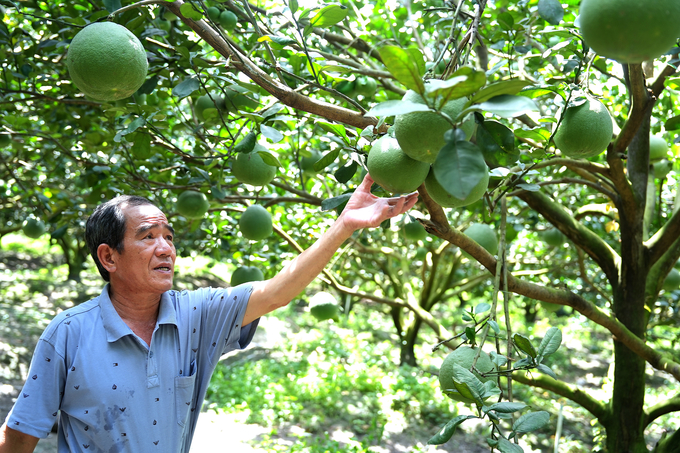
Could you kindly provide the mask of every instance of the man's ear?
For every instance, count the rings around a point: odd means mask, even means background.
[[[116,263],[114,255],[114,249],[106,244],[100,244],[97,249],[97,255],[100,262],[103,267],[110,273],[116,272]]]

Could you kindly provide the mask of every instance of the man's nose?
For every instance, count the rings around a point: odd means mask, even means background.
[[[159,237],[157,242],[156,253],[159,255],[169,255],[173,253],[174,249],[174,244],[163,237]]]

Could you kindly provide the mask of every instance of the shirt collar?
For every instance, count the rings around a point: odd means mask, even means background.
[[[110,284],[107,283],[99,296],[99,303],[103,325],[106,332],[108,342],[114,342],[127,335],[133,334],[133,332],[121,318],[112,303],[109,294]],[[170,296],[170,292],[164,292],[161,296],[157,326],[163,324],[170,324],[177,325],[176,318],[176,312]]]

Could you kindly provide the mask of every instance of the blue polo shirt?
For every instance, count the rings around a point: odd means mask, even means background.
[[[58,314],[42,334],[33,356],[27,381],[6,421],[9,427],[35,437],[46,438],[59,416],[58,449],[59,453],[188,452],[208,383],[221,355],[231,350],[245,347],[252,339],[258,320],[244,327],[240,326],[253,288],[249,283],[232,288],[206,288],[193,291],[170,291],[162,294],[157,323],[149,346],[132,332],[119,316],[109,299],[108,284],[98,297]]]

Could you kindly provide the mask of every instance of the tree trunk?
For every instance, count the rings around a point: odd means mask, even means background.
[[[420,318],[416,318],[412,324],[410,324],[404,333],[401,338],[400,351],[400,366],[408,365],[414,367],[418,366],[417,365],[415,350],[415,345],[422,322]]]

